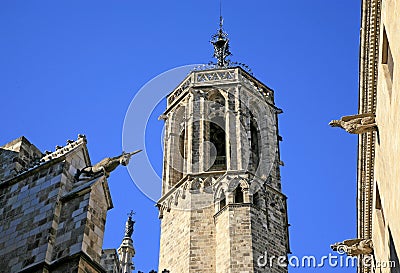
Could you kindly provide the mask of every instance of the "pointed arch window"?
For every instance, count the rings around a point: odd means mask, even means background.
[[[213,145],[215,147],[210,147],[211,149],[210,154],[215,156],[215,160],[212,167],[211,168],[215,170],[221,170],[226,169],[226,136],[224,128],[224,120],[220,117],[215,117],[210,123],[210,136],[209,134],[210,141]]]
[[[183,129],[180,134],[179,139],[179,151],[182,159],[185,159],[186,158],[185,149],[185,141],[186,131],[187,130]],[[182,167],[183,169],[183,164]]]
[[[208,98],[208,99],[211,103],[210,104],[210,108],[211,106],[212,110],[223,110],[222,107],[225,107],[225,99],[223,95],[220,92],[216,91],[214,92],[212,92]]]
[[[215,171],[226,170],[227,163],[226,154],[226,134],[224,128],[224,119],[220,117],[215,117],[210,121],[206,122],[206,132],[205,137],[207,142],[210,142],[208,153],[211,162],[210,163],[209,171]]]
[[[250,130],[251,144],[250,142],[251,148],[250,146],[251,152],[251,169],[255,171],[257,171],[258,166],[259,166],[261,152],[260,154],[260,144],[261,140],[260,131],[259,131],[257,122],[254,116],[252,115],[251,114],[250,125]]]
[[[244,195],[242,186],[239,184],[235,190],[234,193],[234,203],[243,203],[244,201]]]
[[[171,149],[170,156],[170,164],[166,167],[169,168],[169,187],[173,186],[181,180],[184,175],[185,167],[185,159],[187,151],[187,138],[186,134],[185,113],[185,107],[179,107],[176,111],[173,116],[172,125],[171,139],[169,140],[171,144],[170,149]]]
[[[207,133],[205,134],[206,140],[210,142],[209,152],[211,165],[210,170],[213,171],[226,170],[227,163],[226,156],[226,144],[225,121],[225,98],[219,91],[215,90],[210,92],[208,97],[209,105],[208,103],[209,109],[210,120],[206,123],[206,127]]]
[[[224,207],[226,206],[226,197],[224,191],[223,192],[222,190],[221,195],[219,199],[219,210],[220,210]]]

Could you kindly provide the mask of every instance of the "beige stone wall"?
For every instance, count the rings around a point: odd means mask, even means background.
[[[160,273],[163,269],[167,269],[173,272],[196,272],[215,273],[215,231],[213,215],[214,215],[213,194],[206,194],[193,191],[187,193],[184,199],[180,199],[177,205],[172,204],[171,210],[165,212],[161,222],[161,237],[160,246],[159,269]]]
[[[191,214],[189,210],[184,210],[172,209],[168,212],[165,212],[161,222],[160,247],[159,264],[160,273],[163,269],[167,269],[173,272],[189,272],[190,242],[190,227],[191,229],[190,220]],[[188,196],[180,202],[181,207],[190,207],[190,196]]]
[[[379,130],[379,134],[375,146],[375,181],[372,226],[372,237],[375,248],[375,253],[377,261],[387,261],[390,259],[398,261],[400,253],[400,223],[399,219],[400,205],[400,169],[399,165],[400,159],[400,30],[400,6],[397,0],[383,0],[382,5],[378,70],[377,100],[376,111],[376,119]],[[390,46],[391,54],[394,61],[393,79],[391,79],[389,68],[384,59],[385,51],[385,33]],[[377,204],[378,196],[378,189],[380,194],[381,207]],[[390,272],[390,268],[382,268],[382,272]],[[390,244],[395,246],[390,250]],[[399,263],[396,267],[400,268]]]
[[[286,257],[288,250],[288,243],[286,201],[286,197],[272,187],[268,186],[258,191],[259,197],[255,200],[250,196],[244,196],[245,203],[234,203],[233,193],[229,192],[229,188],[235,189],[239,182],[238,178],[224,176],[218,180],[221,185],[227,185],[226,198],[227,206],[220,208],[219,201],[214,199],[215,192],[211,193],[204,185],[209,179],[203,179],[200,184],[196,178],[189,182],[187,187],[182,184],[177,195],[167,200],[166,207],[162,209],[160,252],[160,261],[159,270],[167,269],[173,271],[189,270],[188,272],[240,272],[270,272],[268,267],[258,266],[257,259],[267,251],[269,256],[279,256]],[[286,267],[280,267],[274,262],[274,272],[286,272]],[[248,184],[260,182],[248,180]]]
[[[191,194],[192,206],[196,209],[191,212],[190,227],[190,259],[189,272],[194,272],[215,273],[215,261],[216,257],[215,252],[215,229],[213,215],[214,215],[213,194],[203,192],[201,193],[195,193]]]
[[[230,260],[228,264],[229,267],[224,272],[238,273],[243,272],[254,272],[255,268],[253,266],[253,254],[252,256],[253,248],[252,239],[254,235],[252,229],[251,225],[250,204],[233,204],[228,206],[227,211],[229,219],[229,223],[228,224],[229,248],[218,254],[217,261],[229,251]]]
[[[226,208],[218,214],[215,218],[216,242],[219,242],[216,245],[216,255],[219,259],[216,259],[216,272],[220,272],[222,273],[229,272],[231,257],[231,252],[226,250],[230,249],[230,236],[229,229],[230,231],[229,221],[230,216],[229,209]]]

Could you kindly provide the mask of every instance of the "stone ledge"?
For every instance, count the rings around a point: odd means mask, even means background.
[[[228,210],[226,209],[233,207],[231,208],[246,207],[257,207],[254,204],[250,203],[231,203],[233,204],[228,204],[226,205],[218,212],[213,216],[215,220],[220,214],[222,214],[223,211]]]

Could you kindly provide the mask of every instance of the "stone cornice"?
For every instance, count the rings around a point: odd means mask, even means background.
[[[178,183],[159,199],[156,205],[158,207],[160,215],[159,216],[161,219],[164,210],[168,212],[174,206],[178,205],[178,199],[185,199],[186,194],[190,192],[194,194],[203,192],[216,194],[217,190],[220,181],[224,179],[231,180],[238,179],[248,181],[261,185],[271,202],[279,204],[286,209],[286,203],[287,197],[280,191],[269,185],[262,179],[247,171],[223,171],[207,172],[195,174],[189,174],[183,177]]]
[[[157,203],[157,206],[167,199],[168,199],[169,196],[173,195],[183,184],[191,179],[198,177],[207,177],[215,175],[223,175],[229,173],[229,171],[210,171],[212,172],[207,172],[196,174],[188,174],[186,175],[172,188],[159,199]]]
[[[214,221],[216,221],[216,217],[217,219],[219,215],[220,215],[226,210],[229,208],[233,208],[248,207],[257,207],[250,203],[231,203],[226,205],[219,211],[212,217],[214,217]]]
[[[362,0],[362,17],[360,38],[359,91],[359,114],[366,113],[376,113],[376,99],[378,71],[377,67],[378,63],[380,28],[381,6],[381,0]],[[372,207],[373,199],[375,147],[376,136],[374,132],[369,132],[359,136],[358,153],[357,188],[357,218],[358,238],[371,239],[372,221]],[[359,267],[359,272],[369,272],[370,269]]]
[[[167,97],[167,108],[163,115],[165,115],[182,100],[191,88],[208,87],[223,86],[235,84],[244,84],[250,89],[257,90],[268,103],[274,106],[274,91],[270,88],[239,67],[233,67],[231,68],[227,68],[204,70],[193,70]]]
[[[52,270],[57,269],[57,267],[63,264],[65,264],[69,262],[78,262],[79,258],[84,260],[96,270],[97,272],[102,273],[106,273],[106,270],[99,264],[90,257],[85,253],[85,252],[81,251],[77,253],[70,256],[67,256],[56,260],[51,262],[43,261],[30,265],[17,272],[20,273],[25,273],[34,272],[43,268],[47,270]]]

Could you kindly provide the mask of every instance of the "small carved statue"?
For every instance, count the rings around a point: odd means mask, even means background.
[[[84,180],[84,179],[96,177],[100,175],[104,175],[109,178],[110,173],[116,169],[119,165],[123,165],[124,166],[128,165],[131,157],[132,156],[137,153],[141,152],[141,149],[130,153],[125,153],[124,151],[121,155],[114,157],[109,158],[105,158],[93,166],[88,166],[80,170],[78,169],[76,174],[75,176],[76,180]],[[81,175],[85,175],[82,178]]]
[[[332,250],[335,251],[342,253],[346,253],[348,256],[369,255],[373,253],[373,243],[371,239],[350,239],[342,242],[331,245]]]
[[[129,215],[128,219],[126,223],[125,229],[125,233],[124,237],[131,237],[132,235],[133,234],[135,221],[132,220],[132,215],[135,213],[131,212]]]
[[[352,134],[360,134],[377,130],[377,126],[375,120],[375,116],[372,114],[359,114],[357,115],[345,116],[343,117],[339,120],[333,120],[328,124],[332,127],[340,127]]]

